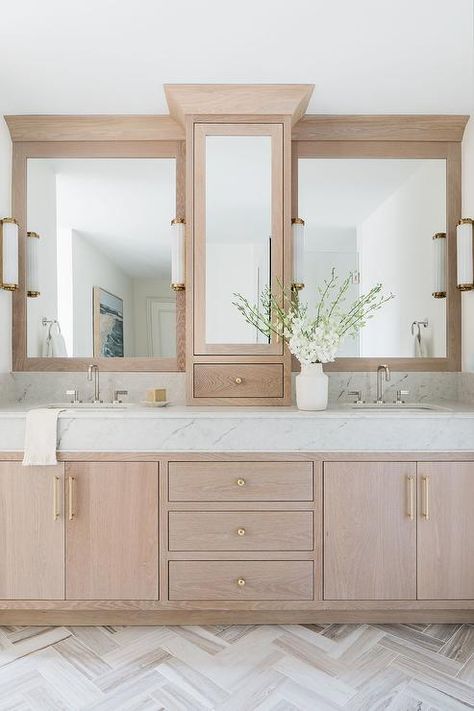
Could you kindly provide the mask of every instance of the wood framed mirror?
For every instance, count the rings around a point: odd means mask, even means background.
[[[185,293],[171,289],[171,219],[185,216],[185,145],[183,140],[53,140],[13,142],[13,210],[21,226],[19,259],[20,283],[13,302],[13,371],[77,371],[95,362],[103,371],[181,371],[185,369]],[[27,296],[27,231],[38,233],[41,247],[38,260],[39,294]]]
[[[299,293],[301,299],[311,301],[311,295],[330,275],[333,267],[340,278],[353,275],[350,296],[353,300],[380,281],[385,291],[395,296],[354,339],[347,339],[335,361],[324,366],[327,371],[369,371],[383,363],[398,371],[457,371],[461,367],[460,313],[460,294],[456,286],[456,226],[461,214],[461,164],[460,143],[443,141],[360,140],[360,136],[353,140],[294,140],[292,144],[292,213],[305,221],[305,289]],[[433,293],[433,237],[435,233],[447,233],[447,298],[434,298]],[[298,363],[294,359],[292,370],[298,370]]]

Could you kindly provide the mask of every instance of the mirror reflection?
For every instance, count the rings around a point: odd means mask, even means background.
[[[304,289],[300,293],[302,299],[311,302],[311,290],[319,288],[331,273],[333,267],[341,277],[351,273],[351,288],[347,298],[349,303],[381,281],[385,292],[392,292],[396,297],[374,316],[356,337],[345,342],[338,353],[338,357],[446,357],[446,299],[436,299],[432,296],[434,277],[432,238],[434,233],[446,231],[446,161],[435,159],[330,159],[306,158],[298,160],[298,214],[305,222],[304,255]]]
[[[254,304],[262,290],[270,284],[271,271],[272,189],[272,140],[270,136],[206,136],[206,343],[211,344],[249,344],[268,343],[268,339],[243,320],[233,305],[234,293],[239,292]]]
[[[129,158],[99,159],[85,158],[35,159],[27,161],[27,229],[39,233],[38,268],[39,297],[27,299],[27,350],[30,357],[176,357],[176,299],[171,287],[171,248],[170,221],[175,215],[176,188],[176,159],[151,158],[139,159]]]

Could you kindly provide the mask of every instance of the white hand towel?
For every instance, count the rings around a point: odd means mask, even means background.
[[[60,331],[51,335],[51,339],[52,357],[67,357],[67,353],[64,338]]]
[[[418,358],[423,358],[427,357],[427,352],[425,339],[420,335],[417,334],[414,338],[414,356]]]
[[[46,408],[38,408],[27,412],[26,423],[24,453],[24,458],[22,464],[26,466],[33,465],[52,465],[57,464],[57,422],[59,413],[63,411],[62,409]]]

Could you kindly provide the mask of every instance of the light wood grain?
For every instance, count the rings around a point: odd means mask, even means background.
[[[184,130],[174,119],[167,115],[32,115],[10,115],[5,117],[10,133],[13,142],[38,141],[38,142],[51,141],[171,141],[184,140]]]
[[[416,523],[413,503],[412,520],[408,515],[407,478],[412,476],[413,494],[415,498],[415,486],[416,466],[411,463],[352,463],[334,462],[324,464],[324,596],[326,600],[377,599],[416,599]]]
[[[263,561],[169,561],[169,600],[298,600],[304,599],[309,600],[313,598],[313,566],[311,561]],[[243,586],[239,586],[238,580],[246,581]]]
[[[293,127],[292,140],[305,141],[317,140],[322,141],[444,141],[461,142],[469,116],[463,115],[306,115]]]
[[[42,467],[38,466],[24,467],[18,462],[1,462],[0,470],[0,599],[29,599],[60,600],[64,598],[64,512],[63,489],[63,465]]]
[[[174,511],[169,513],[169,550],[175,551],[313,551],[313,513],[309,511],[224,511],[200,511],[190,512]]]
[[[28,158],[68,157],[85,158],[176,158],[176,208],[182,209],[184,198],[184,150],[183,143],[178,141],[125,140],[95,141],[51,141],[17,142],[13,144],[12,196],[12,209],[20,223],[19,256],[19,289],[14,293],[12,313],[12,353],[13,371],[47,371],[62,372],[85,371],[90,363],[97,364],[102,371],[123,372],[176,372],[185,368],[185,302],[183,296],[177,299],[176,327],[177,331],[177,358],[100,358],[96,357],[84,358],[31,358],[27,356],[26,237],[27,221],[26,192],[27,162]]]
[[[85,463],[75,462],[66,465],[68,488],[67,504],[68,516],[71,511],[74,518],[67,520],[66,537],[66,599],[156,599],[158,595],[158,466],[152,463]]]
[[[295,122],[299,120],[305,112],[314,89],[314,84],[165,84],[164,88],[171,116],[184,125],[187,115],[227,115],[231,114],[240,115],[270,115],[274,114],[287,115]]]
[[[419,600],[440,599],[474,599],[474,552],[472,544],[474,537],[474,519],[472,505],[474,498],[474,462],[442,463],[418,464],[419,506],[418,529],[418,596]],[[429,521],[424,516],[426,504],[428,505]],[[426,486],[428,486],[428,502],[425,501]]]
[[[213,398],[211,397],[262,398],[271,397],[278,398],[283,396],[283,364],[194,364],[194,396],[198,398],[202,397]]]
[[[169,463],[169,501],[193,501],[197,502],[210,501],[224,502],[279,501],[313,501],[312,463],[306,462],[244,461],[238,462],[230,460],[225,462],[197,461],[193,462],[177,461]]]

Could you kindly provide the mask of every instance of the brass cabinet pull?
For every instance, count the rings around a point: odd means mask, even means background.
[[[241,528],[237,529],[237,533],[239,536],[243,536],[247,533],[246,532],[244,528]]]
[[[242,378],[240,377],[236,377],[235,379],[235,383],[239,385],[240,384],[242,383]]]
[[[68,516],[69,520],[73,520],[74,516],[74,504],[73,500],[74,488],[74,484],[75,478],[70,476],[68,479]]]
[[[245,479],[239,478],[236,482],[237,486],[241,487],[245,486],[246,482]]]
[[[53,479],[53,520],[57,520],[59,517],[59,513],[58,506],[59,498],[58,491],[59,487],[60,477],[56,476]]]
[[[237,585],[240,587],[241,587],[245,586],[246,582],[245,579],[241,578],[240,577],[237,581]]]
[[[414,488],[415,476],[406,476],[407,490],[407,515],[410,520],[414,520],[415,513],[414,508]]]
[[[429,495],[429,476],[422,476],[423,495],[422,510],[422,515],[425,520],[430,520]]]

